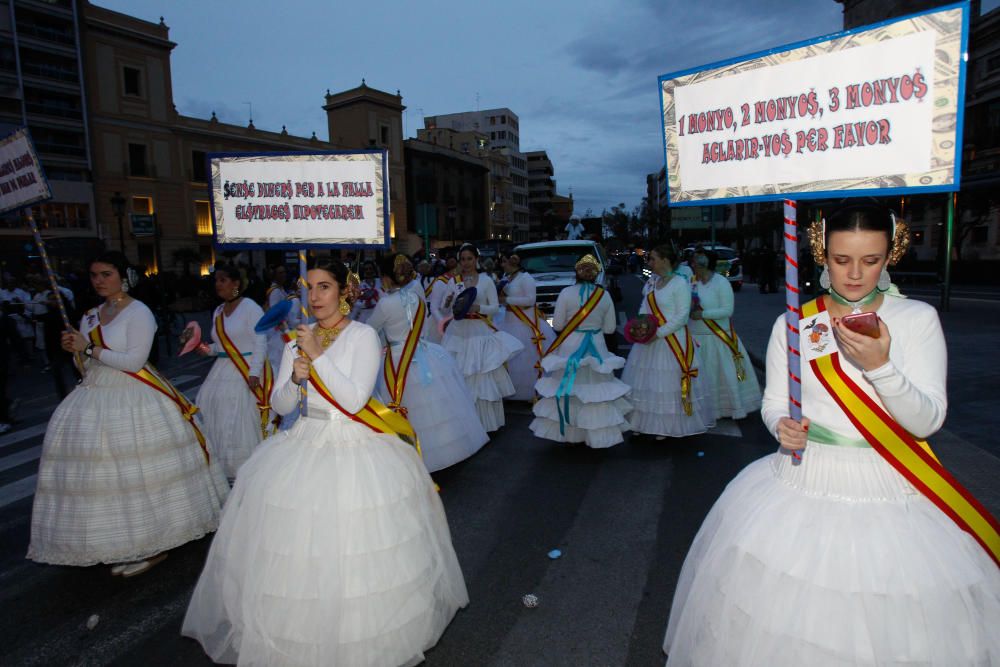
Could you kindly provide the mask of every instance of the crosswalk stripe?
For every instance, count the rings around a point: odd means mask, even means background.
[[[0,487],[0,508],[4,507],[34,494],[37,484],[37,473]]]
[[[0,458],[0,471],[5,471],[36,459],[40,457],[42,446],[38,446]]]
[[[16,444],[44,433],[47,427],[47,422],[43,422],[26,428],[10,432],[0,437],[0,449]]]

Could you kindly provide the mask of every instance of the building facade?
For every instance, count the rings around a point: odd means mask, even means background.
[[[510,228],[506,235],[508,240],[520,243],[529,239],[529,179],[526,156],[520,151],[519,117],[508,108],[498,108],[479,111],[471,111],[424,117],[424,128],[430,130],[442,128],[448,128],[460,131],[472,131],[481,132],[489,136],[489,147],[504,156],[508,163],[510,182]]]
[[[88,122],[85,87],[82,74],[83,51],[79,26],[83,4],[74,0],[53,0],[45,2],[26,0],[0,0],[0,137],[23,126],[29,129],[53,195],[53,200],[32,207],[32,214],[56,256],[87,256],[100,244],[100,230],[96,223],[94,186],[92,180],[92,156],[87,128]],[[24,211],[10,213],[0,219],[0,256],[5,265],[18,271],[36,251]]]

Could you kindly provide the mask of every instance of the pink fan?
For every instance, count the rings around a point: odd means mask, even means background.
[[[180,343],[183,345],[177,356],[182,356],[190,352],[196,348],[201,344],[201,330],[199,324],[195,321],[189,321],[180,337]]]

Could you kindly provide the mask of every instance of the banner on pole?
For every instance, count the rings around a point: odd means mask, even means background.
[[[389,196],[386,152],[382,150],[352,152],[282,153],[216,153],[207,155],[210,177],[210,195],[214,239],[217,246],[232,248],[267,246],[271,248],[300,248],[321,245],[325,247],[389,246]]]
[[[51,192],[27,129],[22,127],[0,141],[0,214],[52,198]]]
[[[955,5],[698,68],[660,76],[659,82],[669,205],[676,206],[745,201],[881,195],[958,190],[960,180],[961,148],[968,32],[968,1]]]

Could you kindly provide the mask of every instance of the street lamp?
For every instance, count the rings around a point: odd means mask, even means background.
[[[124,234],[123,225],[124,210],[126,201],[118,190],[110,200],[114,215],[117,217],[120,245],[120,251],[125,254]]]

